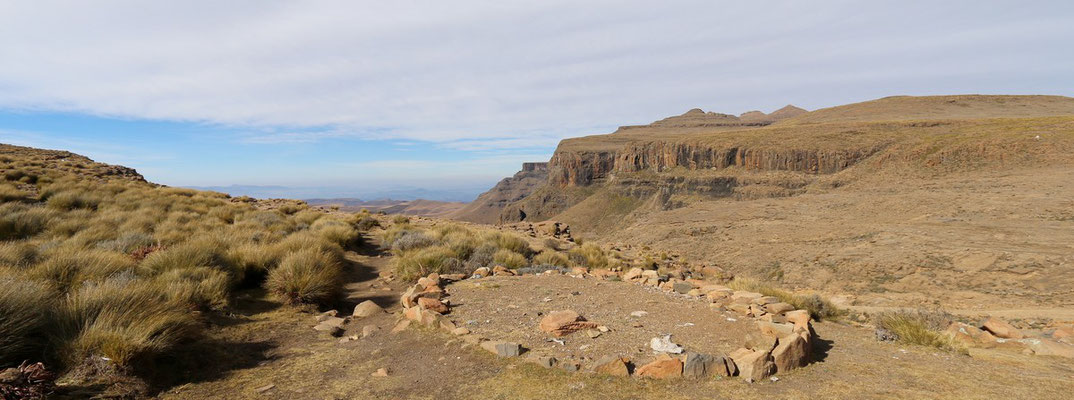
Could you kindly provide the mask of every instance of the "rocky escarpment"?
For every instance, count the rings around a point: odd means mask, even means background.
[[[497,183],[493,188],[477,197],[474,201],[451,216],[451,218],[466,221],[480,223],[497,223],[500,218],[501,211],[510,204],[517,202],[530,195],[538,187],[546,183],[548,179],[548,168],[547,163],[541,162],[523,163],[523,169],[511,177],[506,178]]]
[[[600,151],[585,150],[581,151],[562,150],[555,153],[550,163],[550,184],[561,186],[587,185],[605,178],[610,174],[637,172],[650,169],[659,171],[679,167],[691,170],[706,169],[722,169],[736,167],[752,171],[791,171],[812,174],[828,174],[838,172],[849,167],[882,149],[882,145],[869,145],[860,147],[837,149],[811,149],[722,146],[716,146],[698,143],[649,142],[628,145],[620,149]]]

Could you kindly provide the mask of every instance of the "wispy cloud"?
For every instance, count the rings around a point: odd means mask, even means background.
[[[769,2],[736,3],[690,0],[663,2],[551,1],[492,4],[482,2],[264,1],[212,1],[156,2],[107,0],[81,3],[41,0],[0,4],[0,108],[67,111],[106,116],[185,121],[251,128],[238,141],[263,144],[309,143],[339,137],[433,142],[448,148],[470,151],[551,145],[561,137],[595,133],[586,127],[647,122],[697,106],[727,112],[777,108],[789,102],[812,108],[900,93],[917,94],[952,92],[1033,92],[1067,94],[1074,92],[1074,55],[1065,49],[1074,35],[1074,2],[973,1]]]

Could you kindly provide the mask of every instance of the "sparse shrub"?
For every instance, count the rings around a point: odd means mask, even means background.
[[[567,269],[561,266],[552,265],[546,264],[536,264],[536,263],[532,266],[520,268],[515,271],[519,274],[540,274],[550,270],[555,270],[566,273]]]
[[[548,265],[562,267],[566,267],[569,265],[569,261],[566,255],[552,250],[545,250],[534,257],[533,262],[536,265]]]
[[[406,231],[393,242],[391,246],[393,251],[400,252],[432,246],[437,244],[437,240],[422,232],[418,231]]]
[[[830,319],[837,319],[845,313],[829,301],[816,294],[802,295],[798,295],[782,290],[773,287],[751,279],[741,277],[737,277],[728,284],[732,289],[756,292],[768,296],[774,296],[798,309],[809,311],[812,318],[819,320]]]
[[[950,315],[940,311],[912,310],[898,310],[882,312],[874,316],[874,321],[877,328],[878,337],[887,336],[900,342],[937,348],[943,350],[959,352],[966,352],[965,348],[942,332],[952,321]]]
[[[377,219],[369,215],[362,215],[357,221],[355,225],[359,230],[366,231],[370,230],[375,227],[379,227],[381,223]]]
[[[288,203],[290,204],[285,204],[278,207],[278,211],[288,215],[293,215],[300,211],[307,209],[309,205],[303,204]]]
[[[561,250],[559,241],[555,239],[551,238],[546,238],[542,243],[545,248],[554,251],[559,251]]]
[[[409,224],[411,219],[407,216],[403,215],[394,215],[392,219],[393,224]]]
[[[523,267],[528,266],[529,262],[525,256],[508,249],[501,249],[493,255],[493,264],[501,265],[510,269],[517,269]]]
[[[25,360],[42,360],[48,342],[45,338],[51,321],[52,300],[55,296],[41,284],[0,273],[0,368],[12,367]]]
[[[395,274],[404,280],[411,281],[433,272],[440,273],[445,273],[451,268],[456,268],[454,254],[450,249],[439,246],[434,246],[409,251],[397,254],[393,260]]]
[[[289,254],[281,260],[280,265],[269,273],[266,284],[267,288],[285,301],[292,304],[302,303],[319,304],[326,304],[332,301],[342,286],[342,267],[338,259],[330,253],[313,249],[306,249]]]
[[[492,264],[494,255],[498,250],[494,245],[486,244],[475,248],[466,262],[466,268],[472,271],[482,267],[488,267]]]

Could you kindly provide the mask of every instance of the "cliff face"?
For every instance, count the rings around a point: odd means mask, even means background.
[[[828,174],[838,172],[879,151],[883,146],[876,145],[843,149],[756,148],[728,146],[716,146],[697,143],[649,142],[631,145],[618,150],[598,151],[585,150],[581,151],[563,150],[556,152],[550,162],[550,184],[559,186],[588,185],[613,173],[629,173],[650,169],[661,170],[679,167],[691,170],[704,169],[721,169],[736,167],[752,171],[790,171],[814,174]]]
[[[471,203],[450,216],[451,218],[471,222],[492,224],[499,222],[501,212],[504,208],[513,203],[517,202],[530,195],[538,187],[546,183],[548,179],[548,172],[547,163],[523,163],[523,169],[511,177],[505,178],[488,191],[480,195]]]

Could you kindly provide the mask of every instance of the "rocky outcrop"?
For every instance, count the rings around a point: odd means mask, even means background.
[[[597,151],[558,150],[550,161],[549,183],[558,186],[584,186],[603,179],[611,174],[637,172],[649,169],[662,170],[679,167],[691,170],[706,169],[721,169],[736,167],[754,171],[791,171],[812,174],[831,174],[847,168],[881,150],[882,146],[868,146],[837,149],[811,149],[723,146],[715,146],[698,143],[654,141],[629,145],[617,150]]]
[[[499,223],[501,213],[505,207],[530,195],[538,187],[547,182],[548,172],[548,163],[541,162],[523,163],[523,169],[513,176],[502,180],[490,190],[480,195],[471,203],[450,216],[450,218],[477,223]]]

